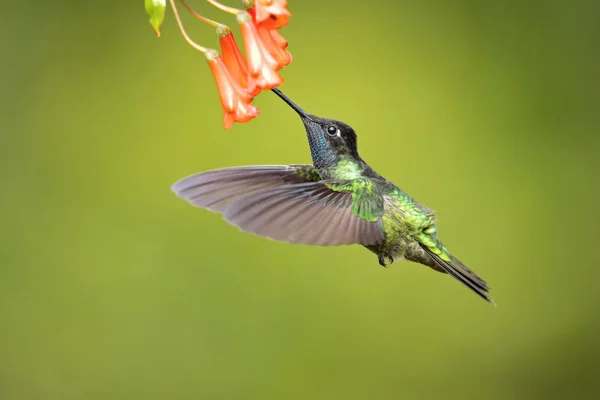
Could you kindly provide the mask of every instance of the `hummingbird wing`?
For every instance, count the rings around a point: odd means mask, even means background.
[[[357,183],[352,181],[322,181],[313,166],[303,165],[294,166],[264,166],[231,168],[200,173],[184,179],[174,185],[173,189],[177,195],[187,200],[193,205],[221,213],[227,221],[245,231],[276,240],[300,244],[330,246],[354,244],[373,245],[384,241],[384,235],[377,209],[382,209],[383,200],[380,195],[381,205],[376,205],[377,196],[355,196]]]
[[[186,200],[195,206],[207,209],[214,212],[222,213],[227,205],[239,198],[261,190],[293,184],[314,181],[320,181],[321,177],[312,165],[265,165],[263,166],[249,166],[225,168],[198,173],[182,179],[174,184],[171,189],[177,196]]]
[[[229,222],[245,231],[276,240],[299,244],[331,246],[355,244],[372,245],[380,243],[385,239],[380,218],[370,221],[355,214],[353,210],[361,207],[354,204],[352,191],[339,191],[335,189],[343,183],[335,181],[321,181],[288,185],[257,192],[234,201],[224,210],[223,217]]]

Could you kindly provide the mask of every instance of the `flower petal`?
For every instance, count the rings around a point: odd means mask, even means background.
[[[290,53],[286,50],[280,47],[275,40],[272,34],[277,31],[268,29],[262,26],[258,26],[257,30],[262,41],[266,48],[269,52],[275,59],[278,63],[278,67],[281,68],[286,66],[291,63],[292,57]]]
[[[255,80],[249,74],[246,60],[244,58],[236,42],[232,32],[227,28],[223,29],[219,28],[217,30],[221,47],[224,62],[232,77],[245,89],[253,96],[257,95],[260,91]]]
[[[280,67],[279,63],[271,54],[269,50],[261,39],[256,26],[249,13],[243,12],[238,15],[238,20],[244,41],[249,72],[250,76],[256,80],[259,87],[264,90],[268,90],[276,87],[283,83],[283,78],[276,72]]]
[[[229,129],[233,124],[233,122],[246,122],[255,117],[259,114],[258,109],[251,104],[253,97],[245,91],[231,74],[227,68],[223,60],[216,51],[209,51],[205,53],[217,86],[224,114],[224,128]]]
[[[279,32],[275,30],[271,30],[271,35],[273,39],[277,44],[280,48],[284,49],[288,47],[288,42]]]
[[[287,0],[255,0],[255,16],[257,24],[270,29],[278,29],[288,24],[291,13],[286,9],[287,5]]]

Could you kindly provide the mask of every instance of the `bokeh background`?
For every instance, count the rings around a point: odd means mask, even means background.
[[[74,1],[4,3],[0,39],[1,214],[0,289],[0,399],[597,399],[600,353],[598,188],[600,168],[599,3],[590,1],[502,2],[458,1],[288,1],[294,16],[284,31],[295,61],[282,72],[287,82],[280,88],[311,113],[342,119],[357,129],[361,154],[374,168],[439,214],[441,235],[450,249],[490,283],[498,308],[490,306],[449,277],[404,261],[382,269],[373,254],[360,247],[316,248],[274,242],[243,233],[225,223],[218,215],[191,207],[169,192],[172,182],[194,172],[227,166],[311,162],[304,132],[298,117],[270,92],[255,99],[262,116],[225,132],[215,85],[203,57],[186,45],[168,14],[161,39],[154,38],[141,1]],[[214,31],[186,16],[187,27],[197,41],[215,47]],[[235,26],[235,21],[198,0],[189,0],[200,11]]]

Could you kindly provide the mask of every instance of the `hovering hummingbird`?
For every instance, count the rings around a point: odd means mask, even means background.
[[[280,241],[298,244],[329,246],[360,244],[376,254],[380,265],[385,267],[397,259],[404,259],[426,265],[437,271],[449,274],[483,298],[494,304],[488,294],[489,288],[485,282],[450,253],[439,239],[436,232],[436,216],[432,210],[422,205],[375,171],[360,157],[357,148],[357,135],[350,126],[340,121],[315,116],[306,112],[276,88],[272,90],[300,115],[308,137],[313,165],[268,165],[225,168],[198,173],[182,179],[172,186],[173,192],[193,205],[219,213],[231,224],[247,232]]]

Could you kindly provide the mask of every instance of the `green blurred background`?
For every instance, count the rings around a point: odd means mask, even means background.
[[[493,308],[451,278],[412,263],[396,262],[388,269],[380,268],[374,255],[361,247],[317,248],[278,243],[242,233],[207,211],[196,209],[175,197],[168,188],[179,178],[198,171],[237,165],[311,162],[304,132],[298,117],[270,92],[255,99],[262,116],[225,132],[215,86],[204,59],[181,40],[172,15],[167,16],[161,40],[154,38],[141,1],[6,2],[0,27],[1,208],[0,325],[0,399],[531,399],[596,398],[600,360],[599,266],[597,260],[600,156],[599,3],[590,1],[500,2],[289,0],[292,22],[284,31],[295,61],[282,72],[286,80],[281,89],[310,112],[347,121],[358,131],[361,154],[377,170],[439,214],[441,235],[450,249],[490,283],[499,308]],[[216,46],[214,31],[186,16],[187,28],[200,43]],[[198,0],[189,0],[199,11],[235,26],[235,21]]]

